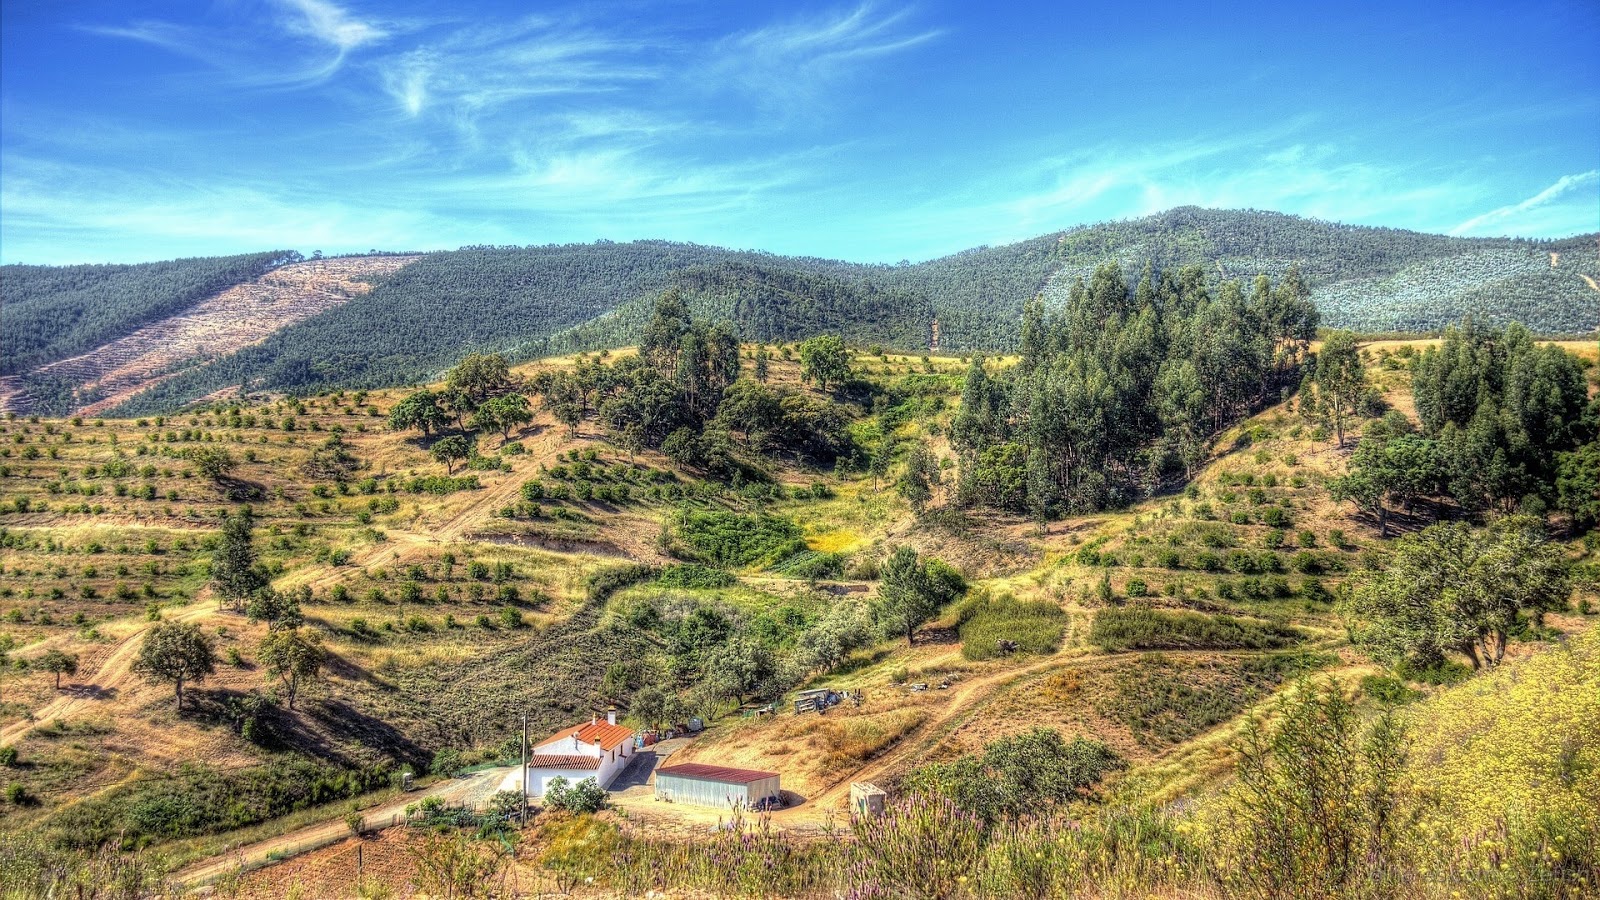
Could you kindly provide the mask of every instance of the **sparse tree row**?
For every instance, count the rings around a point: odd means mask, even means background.
[[[1279,401],[1295,382],[1319,320],[1304,282],[1293,270],[1275,285],[1263,276],[1249,286],[1228,280],[1213,290],[1198,267],[1158,273],[1148,268],[1131,291],[1118,266],[1099,267],[1088,282],[1075,282],[1065,308],[1051,312],[1040,299],[1028,305],[1023,318],[1018,365],[992,375],[981,359],[971,363],[964,390],[962,409],[952,428],[952,442],[963,458],[959,494],[962,501],[1028,511],[1040,519],[1127,503],[1179,475],[1190,475],[1205,457],[1213,436],[1268,403]]]

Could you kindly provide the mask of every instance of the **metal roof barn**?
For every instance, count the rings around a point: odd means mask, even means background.
[[[655,791],[658,799],[705,806],[729,808],[749,808],[760,800],[780,795],[780,778],[777,773],[693,763],[660,767],[655,774]]]

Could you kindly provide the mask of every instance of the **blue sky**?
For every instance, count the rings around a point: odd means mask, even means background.
[[[1327,219],[1469,235],[1561,236],[1600,228],[1600,4],[1572,2],[1192,3],[751,2],[415,3],[366,0],[4,0],[0,8],[0,261],[127,261],[283,247],[330,252],[657,237],[864,261],[914,260],[1185,204],[1272,209]]]

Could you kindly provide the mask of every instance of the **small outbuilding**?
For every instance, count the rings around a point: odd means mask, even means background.
[[[872,816],[880,816],[884,813],[887,797],[887,793],[872,783],[863,783],[857,782],[851,784],[851,809],[854,814],[861,817]]]
[[[774,800],[781,795],[780,778],[777,773],[694,763],[683,763],[659,768],[655,773],[655,791],[657,799],[698,805],[736,809],[750,809],[767,800]]]

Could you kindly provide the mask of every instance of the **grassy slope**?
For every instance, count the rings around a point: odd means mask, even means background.
[[[278,720],[282,742],[296,752],[344,764],[419,758],[442,747],[475,747],[490,758],[516,729],[512,714],[531,699],[540,727],[554,727],[600,702],[597,683],[606,663],[636,648],[587,644],[584,579],[619,553],[651,561],[666,503],[569,504],[575,519],[506,520],[495,515],[540,468],[573,449],[595,449],[602,461],[625,462],[585,425],[575,439],[543,420],[520,436],[526,454],[505,457],[512,471],[478,472],[483,488],[442,496],[388,493],[317,496],[297,471],[310,450],[337,424],[374,476],[437,472],[420,445],[382,429],[382,414],[396,394],[312,398],[299,413],[286,402],[254,410],[257,426],[232,429],[202,415],[165,421],[5,422],[2,496],[48,510],[0,513],[0,525],[34,545],[4,551],[0,630],[16,636],[26,659],[57,646],[82,655],[82,667],[61,699],[42,673],[4,683],[6,742],[19,746],[25,766],[4,773],[45,801],[35,809],[4,808],[0,829],[16,828],[129,779],[155,778],[188,757],[227,767],[259,765],[273,757],[236,736],[223,710],[228,700],[267,681],[250,660],[260,627],[210,606],[203,573],[222,497],[177,459],[135,453],[138,447],[184,447],[183,431],[236,435],[241,478],[260,485],[258,545],[284,587],[311,583],[318,597],[305,612],[339,658],[327,684],[309,689],[300,709]],[[781,501],[771,508],[803,522],[813,549],[873,555],[892,543],[909,543],[957,562],[982,590],[1055,604],[1067,615],[1058,652],[974,662],[962,658],[951,618],[929,627],[915,648],[891,641],[814,682],[867,690],[868,703],[816,716],[724,721],[685,756],[782,770],[787,787],[813,799],[785,816],[806,825],[839,800],[851,780],[892,778],[912,765],[978,748],[993,737],[1042,724],[1107,740],[1137,764],[1127,788],[1169,798],[1203,789],[1227,769],[1225,742],[1240,713],[1259,705],[1295,672],[1282,655],[1254,651],[1100,652],[1088,640],[1102,579],[1108,579],[1118,603],[1215,613],[1301,628],[1317,662],[1351,677],[1369,670],[1346,651],[1328,605],[1304,592],[1311,577],[1330,587],[1360,565],[1370,532],[1329,502],[1321,481],[1341,466],[1339,454],[1283,410],[1270,410],[1221,439],[1219,455],[1186,493],[1154,499],[1127,510],[1053,523],[1046,534],[1007,516],[913,518],[899,499],[860,476],[845,480],[830,500]],[[176,715],[167,689],[142,683],[115,661],[133,648],[152,600],[169,616],[191,615],[242,656],[196,691],[197,710]],[[752,571],[725,602],[755,607],[838,602],[802,583]],[[1304,529],[1323,574],[1248,575],[1227,570],[1231,554],[1275,555],[1289,568]],[[530,631],[500,626],[500,585],[471,574],[472,561],[510,564]],[[903,435],[946,453],[944,411],[902,426]],[[86,477],[85,467],[113,460],[119,448],[154,472],[116,479]],[[916,359],[862,360],[870,376],[888,381],[924,368]],[[1283,509],[1292,523],[1284,549],[1268,551],[1264,509]],[[1255,598],[1244,587],[1281,576],[1291,596]],[[1396,398],[1403,396],[1403,371],[1379,369]],[[18,719],[50,704],[61,725]],[[799,486],[823,476],[787,468],[778,477]],[[48,484],[99,486],[99,493],[51,493]],[[639,465],[672,470],[665,458],[642,453]],[[296,430],[261,427],[269,412],[276,425],[292,414]],[[794,366],[780,362],[774,380],[794,383]],[[492,543],[478,538],[510,531],[519,543]],[[960,360],[936,359],[934,369],[959,373]],[[915,694],[896,685],[920,680],[936,686]],[[345,585],[350,602],[328,599],[334,585]],[[1334,529],[1345,531],[1350,549],[1334,548]],[[844,582],[836,590],[871,590],[870,582]],[[1135,580],[1145,583],[1145,598],[1127,597]],[[1205,569],[1207,552],[1218,557],[1223,571]],[[401,600],[413,580],[421,597]],[[561,653],[576,641],[588,654]],[[156,500],[136,495],[148,483]]]

